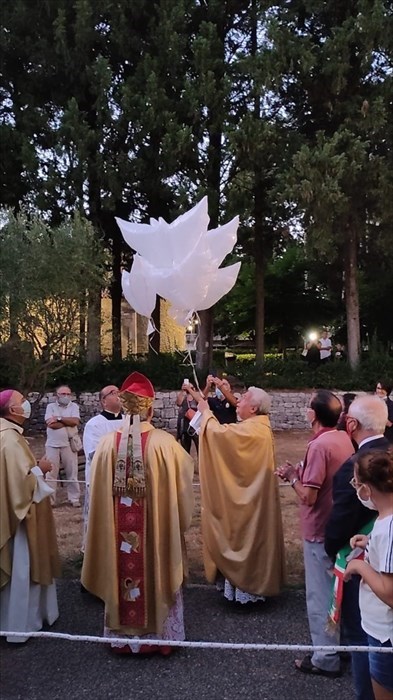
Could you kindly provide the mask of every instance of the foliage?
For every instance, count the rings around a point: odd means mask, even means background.
[[[3,70],[0,131],[4,153],[1,186],[2,200],[17,212],[23,206],[42,213],[54,227],[60,225],[75,210],[88,217],[111,255],[105,273],[112,301],[113,356],[120,357],[121,267],[130,265],[130,255],[125,252],[114,216],[148,222],[149,216],[171,219],[207,192],[212,227],[235,213],[241,216],[238,252],[244,267],[233,295],[218,310],[217,327],[230,338],[245,330],[255,335],[258,358],[263,357],[265,328],[267,341],[287,345],[312,317],[347,329],[352,344],[359,345],[345,318],[354,318],[371,337],[375,330],[385,343],[392,341],[393,329],[381,302],[393,294],[389,261],[393,255],[391,231],[393,208],[391,159],[393,132],[391,117],[392,61],[391,6],[385,0],[347,0],[287,0],[271,4],[256,0],[117,0],[20,0],[3,4],[0,50]],[[40,325],[48,325],[48,309],[34,309]],[[348,231],[353,233],[355,262],[348,261]],[[71,300],[64,317],[65,324],[77,313]],[[350,315],[349,297],[354,308],[360,299],[360,314]],[[342,290],[352,268],[352,289]],[[200,334],[200,347],[205,348],[209,333]],[[50,353],[60,343],[56,331]],[[94,356],[92,333],[87,347]],[[306,240],[292,247],[292,238]],[[100,342],[96,326],[95,345]]]
[[[376,383],[382,377],[393,377],[393,358],[384,353],[364,357],[356,371],[352,371],[347,362],[330,362],[314,370],[310,369],[305,362],[297,358],[284,359],[280,354],[267,355],[262,369],[255,361],[255,355],[241,356],[226,366],[222,353],[215,356],[215,370],[219,373],[224,372],[237,380],[237,384],[248,386],[255,385],[268,389],[296,390],[300,391],[321,387],[335,390],[374,391]],[[48,390],[63,382],[68,383],[78,393],[85,391],[97,391],[107,384],[121,385],[125,378],[133,371],[140,371],[150,378],[156,390],[178,390],[186,376],[194,383],[192,370],[179,354],[153,354],[149,356],[131,356],[120,362],[105,361],[92,367],[82,360],[72,361],[64,364],[49,375],[45,387]],[[13,379],[3,366],[0,371],[0,386],[21,386],[16,375]],[[199,385],[204,387],[205,374],[199,374]],[[36,386],[32,384],[29,388],[36,390]]]
[[[380,237],[391,228],[393,183],[388,155],[392,148],[392,129],[388,126],[391,107],[391,66],[388,56],[391,51],[391,36],[385,26],[391,19],[391,8],[382,0],[370,4],[362,0],[343,0],[339,3],[305,0],[299,13],[299,2],[292,0],[280,4],[270,12],[269,33],[273,43],[273,54],[278,68],[277,83],[291,126],[296,126],[303,142],[293,158],[293,165],[285,176],[284,192],[302,213],[310,255],[340,266],[344,281],[348,338],[348,354],[352,367],[358,362],[360,349],[360,325],[358,281],[357,277],[358,257],[377,226]]]
[[[265,302],[266,344],[279,346],[283,351],[287,347],[293,345],[302,344],[301,337],[309,326],[331,326],[338,312],[339,306],[335,304],[328,292],[328,286],[319,280],[306,256],[305,247],[301,241],[293,241],[281,252],[276,254],[266,266],[265,279]],[[215,327],[217,332],[231,345],[240,334],[253,328],[253,321],[256,309],[255,294],[255,269],[253,263],[245,261],[242,265],[238,281],[233,290],[217,304]]]
[[[104,273],[104,255],[90,224],[76,215],[58,227],[52,228],[38,216],[29,217],[23,212],[15,216],[8,212],[5,216],[7,221],[0,231],[0,278],[1,282],[0,337],[2,358],[10,368],[12,377],[17,374],[19,384],[27,388],[45,383],[47,374],[66,360],[78,354],[80,338],[79,315],[89,285],[102,281]]]

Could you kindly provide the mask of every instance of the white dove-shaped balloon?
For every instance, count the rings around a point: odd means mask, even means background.
[[[208,231],[209,216],[207,210],[207,197],[204,197],[197,205],[170,224],[161,219],[150,219],[150,224],[136,224],[115,218],[127,244],[136,251],[130,273],[124,271],[122,277],[122,287],[125,298],[136,312],[149,318],[155,306],[157,293],[172,304],[170,314],[181,325],[186,325],[194,312],[210,308],[234,286],[240,269],[240,262],[223,268],[219,267],[228,253],[232,251],[237,239],[238,216],[219,228]]]

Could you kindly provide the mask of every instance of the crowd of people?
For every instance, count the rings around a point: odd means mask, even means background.
[[[136,371],[127,377],[120,388],[109,384],[100,391],[101,413],[87,421],[83,434],[86,480],[81,587],[105,602],[104,635],[113,639],[112,650],[122,654],[172,653],[174,646],[154,644],[154,639],[177,641],[185,639],[182,589],[188,572],[184,534],[190,526],[194,503],[193,487],[194,461],[190,454],[193,442],[198,460],[201,495],[201,521],[205,575],[230,602],[259,606],[267,597],[279,595],[285,583],[285,553],[278,480],[289,482],[299,502],[304,559],[308,621],[313,647],[335,647],[295,659],[295,668],[302,673],[337,678],[341,673],[340,643],[392,648],[393,643],[393,405],[389,381],[378,381],[374,395],[347,394],[343,403],[333,392],[321,389],[311,395],[306,417],[313,433],[301,462],[275,465],[274,440],[269,418],[271,399],[263,389],[254,386],[239,394],[228,378],[210,374],[202,392],[186,379],[176,399],[179,412],[177,438],[152,426],[155,391],[149,379]],[[60,573],[53,513],[59,467],[63,465],[67,478],[67,496],[72,507],[81,507],[77,470],[79,410],[69,386],[59,386],[46,411],[47,436],[46,453],[37,463],[22,433],[32,407],[20,392],[10,388],[0,392],[1,585],[0,606],[2,629],[20,633],[7,641],[24,642],[29,632],[56,621],[58,614],[55,580]],[[353,652],[352,657],[353,684],[356,700],[380,700],[393,697],[393,667],[391,654]],[[198,429],[192,427],[196,412],[201,416]]]

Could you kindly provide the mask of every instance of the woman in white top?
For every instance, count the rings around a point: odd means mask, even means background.
[[[365,549],[364,560],[354,559],[349,562],[345,574],[345,581],[353,574],[359,574],[362,578],[360,586],[359,601],[363,628],[367,634],[369,646],[390,648],[392,653],[381,653],[369,652],[370,675],[376,700],[393,700],[393,485],[393,456],[390,452],[376,451],[370,452],[360,456],[355,468],[352,483],[357,492],[358,497],[365,506],[378,511],[378,516],[369,536],[355,535],[350,541],[352,548],[359,547]]]

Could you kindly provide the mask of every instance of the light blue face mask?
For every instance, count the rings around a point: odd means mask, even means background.
[[[216,388],[215,391],[215,395],[218,399],[223,400],[225,399],[225,397],[221,390],[218,388]]]

